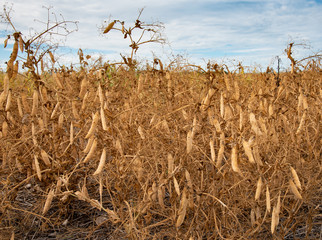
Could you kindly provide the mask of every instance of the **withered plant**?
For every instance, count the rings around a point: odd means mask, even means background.
[[[129,57],[121,55],[124,62],[128,67],[132,69],[136,67],[137,63],[134,57],[136,53],[140,46],[146,44],[150,43],[154,43],[165,44],[166,40],[163,35],[163,31],[164,27],[162,22],[157,22],[147,23],[140,20],[141,15],[144,9],[144,8],[139,10],[138,18],[135,21],[133,26],[126,27],[124,21],[118,20],[114,20],[110,22],[107,26],[103,26],[101,30],[105,35],[112,30],[118,31],[122,33],[124,39],[129,39],[130,43],[129,47],[131,48],[131,52]],[[148,35],[148,37],[145,36]]]
[[[45,71],[44,62],[44,57],[48,55],[54,67],[56,60],[53,54],[58,47],[62,45],[67,36],[73,32],[77,31],[77,22],[73,21],[66,21],[62,15],[57,16],[53,11],[51,7],[44,7],[47,11],[47,21],[34,20],[44,25],[43,29],[37,30],[32,28],[28,31],[32,34],[28,36],[17,29],[16,28],[11,15],[12,8],[5,5],[3,7],[3,13],[1,14],[2,22],[11,27],[13,33],[8,35],[4,46],[6,47],[8,42],[13,38],[14,43],[12,53],[7,65],[7,72],[10,79],[17,74],[18,62],[17,57],[20,49],[22,55],[19,57],[22,64],[22,68],[27,68],[30,72],[36,84],[41,79],[40,77],[41,73]],[[52,67],[48,68],[52,70]]]
[[[124,80],[134,73],[131,68],[119,68],[112,77],[121,84],[107,84],[111,79],[85,68],[57,69],[50,79],[40,74],[40,81],[46,82],[46,86],[18,89],[14,84],[21,75],[10,79],[10,71],[1,74],[0,101],[0,239],[208,239],[321,239],[321,201],[322,197],[321,132],[322,78],[321,63],[313,62],[297,74],[281,72],[278,86],[272,73],[249,73],[230,71],[226,65],[208,65],[208,71],[196,71],[193,67],[171,69],[168,65],[166,74],[157,75],[152,69],[140,72],[137,83],[126,84]]]

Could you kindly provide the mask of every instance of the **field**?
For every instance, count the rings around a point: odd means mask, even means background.
[[[322,73],[319,65],[300,71],[280,74],[280,83],[274,73],[241,73],[219,70],[206,73],[190,68],[161,71],[154,70],[138,71],[121,67],[102,72],[95,69],[73,69],[62,68],[52,73],[44,73],[36,80],[29,74],[1,74],[0,117],[0,239],[7,239],[317,239],[321,238],[322,205],[321,128]]]

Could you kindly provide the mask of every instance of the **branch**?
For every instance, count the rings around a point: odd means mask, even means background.
[[[309,59],[316,58],[322,58],[322,54],[314,54],[316,55],[309,56],[297,61],[299,63]]]

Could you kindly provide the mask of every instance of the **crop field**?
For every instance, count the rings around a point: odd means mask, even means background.
[[[64,68],[50,74],[43,73],[40,79],[32,82],[32,76],[24,73],[16,74],[14,70],[1,74],[0,117],[0,227],[1,239],[234,239],[321,239],[321,169],[321,81],[321,68],[317,65],[302,72],[281,73],[278,87],[274,73],[257,73],[249,74],[218,70],[208,74],[189,69],[171,69],[167,71],[134,71],[121,67],[108,73],[91,69],[81,69],[75,70]]]
[[[138,17],[133,28],[126,28],[123,21],[112,20],[102,32],[118,31],[131,41],[131,55],[120,63],[103,63],[100,59],[89,65],[91,57],[78,50],[79,63],[67,67],[56,62],[52,35],[63,30],[69,34],[65,27],[68,21],[48,22],[46,30],[27,40],[14,26],[5,7],[3,17],[15,31],[5,39],[4,46],[13,41],[11,55],[7,62],[7,69],[0,74],[0,239],[213,239],[322,239],[322,165],[321,160],[322,136],[321,132],[322,80],[321,55],[305,58],[306,62],[295,60],[292,55],[292,42],[285,53],[291,62],[291,71],[276,72],[268,68],[266,72],[245,72],[242,65],[235,71],[224,65],[208,63],[207,69],[174,61],[167,65],[156,58],[152,64],[139,68],[134,56],[140,45],[152,42],[162,43],[164,39],[158,34],[162,25],[143,24]],[[131,35],[134,29],[143,31],[137,42]],[[151,38],[145,42],[142,37],[145,32],[152,32]]]

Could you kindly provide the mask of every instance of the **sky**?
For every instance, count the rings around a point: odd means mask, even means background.
[[[204,67],[208,61],[235,66],[240,62],[245,66],[264,69],[268,66],[276,68],[278,55],[282,60],[282,66],[287,69],[290,63],[285,55],[284,50],[290,41],[301,44],[294,49],[294,59],[300,59],[322,50],[322,0],[250,0],[246,1],[224,0],[127,0],[110,1],[106,0],[95,0],[91,1],[83,0],[27,0],[8,0],[4,2],[0,3],[12,7],[11,18],[17,30],[21,32],[25,40],[36,31],[41,31],[47,26],[39,21],[46,21],[48,12],[46,8],[51,7],[51,11],[56,14],[57,19],[61,19],[61,14],[65,20],[76,21],[78,30],[69,34],[66,39],[62,37],[58,39],[63,47],[56,53],[62,63],[78,63],[77,50],[81,48],[94,59],[100,56],[105,60],[112,62],[121,60],[120,54],[130,55],[129,39],[124,39],[121,33],[114,30],[105,35],[101,34],[100,26],[107,26],[108,22],[115,19],[125,21],[125,26],[132,26],[138,15],[139,9],[144,8],[140,20],[148,23],[161,21],[164,25],[163,35],[168,43],[164,45],[153,43],[142,45],[137,52],[137,57],[140,62],[150,61],[156,56],[166,63],[179,57],[192,64],[200,65]],[[4,69],[11,52],[13,42],[8,41],[8,47],[4,48],[3,43],[7,35],[13,32],[9,25],[1,23],[0,28],[0,68]],[[70,30],[74,29],[75,25],[68,25]]]

